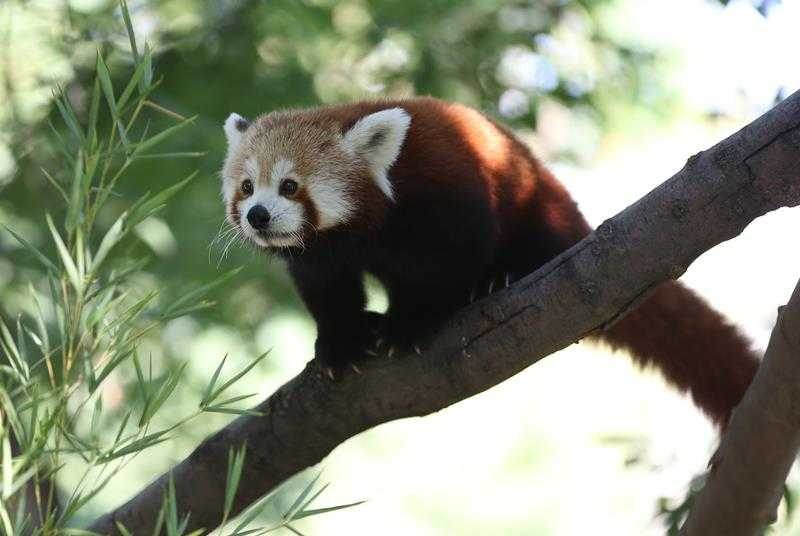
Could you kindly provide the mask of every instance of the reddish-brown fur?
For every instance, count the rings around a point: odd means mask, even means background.
[[[621,348],[630,352],[638,364],[657,367],[669,382],[683,391],[688,391],[696,404],[718,424],[725,426],[732,409],[742,398],[758,367],[758,361],[749,348],[749,341],[733,326],[696,294],[678,282],[670,282],[662,284],[643,305],[629,314],[601,337],[614,348]]]
[[[254,122],[263,131],[287,125],[297,129],[347,131],[364,115],[399,106],[412,117],[400,154],[388,173],[396,196],[392,204],[376,188],[365,183],[362,172],[352,178],[362,184],[356,220],[307,238],[306,249],[291,256],[289,267],[319,327],[318,357],[334,364],[364,344],[363,293],[359,276],[371,271],[386,285],[389,296],[388,331],[390,338],[409,343],[439,326],[446,316],[469,301],[470,289],[480,295],[529,273],[592,232],[568,192],[512,133],[472,109],[429,98],[371,102],[271,114]],[[717,423],[724,425],[754,375],[758,362],[746,339],[698,296],[677,282],[664,283],[645,303],[599,337],[615,347],[629,350],[639,364],[657,367],[671,384],[690,393],[695,402]]]

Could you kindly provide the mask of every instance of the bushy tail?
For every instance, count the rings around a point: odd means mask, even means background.
[[[615,348],[629,350],[637,363],[643,366],[653,366],[660,370],[668,381],[682,391],[688,391],[697,405],[717,424],[723,427],[727,424],[732,409],[739,403],[756,371],[759,362],[747,339],[701,298],[680,283],[670,281],[660,286],[648,300],[598,337]]]

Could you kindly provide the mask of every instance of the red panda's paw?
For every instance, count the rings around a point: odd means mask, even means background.
[[[424,349],[426,348],[431,337],[436,331],[426,326],[423,327],[418,325],[409,323],[394,321],[391,318],[387,320],[384,335],[379,341],[378,349],[380,353],[390,358],[405,355],[422,355]]]
[[[357,373],[361,373],[361,366],[364,360],[368,357],[367,350],[367,341],[355,341],[351,340],[322,338],[318,337],[315,346],[315,360],[318,361],[326,375],[333,379],[339,377],[344,373],[351,371]]]
[[[365,361],[379,354],[376,350],[377,342],[384,338],[385,324],[384,315],[372,312],[365,312],[363,319],[348,328],[340,326],[328,334],[319,334],[315,344],[315,359],[320,362],[326,375],[334,379],[343,372],[350,371],[358,374],[362,373],[362,366]]]

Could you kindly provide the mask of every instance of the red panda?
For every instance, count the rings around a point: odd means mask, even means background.
[[[347,104],[310,109],[270,112],[250,122],[234,113],[224,123],[229,148],[223,169],[223,193],[228,221],[255,246],[283,256],[301,297],[317,324],[316,359],[335,371],[364,357],[379,335],[392,347],[415,349],[453,313],[476,297],[527,275],[589,234],[591,229],[567,191],[519,139],[501,125],[470,108],[428,97]],[[676,281],[663,284],[647,301],[599,337],[615,348],[630,350],[638,364],[656,366],[676,388],[689,392],[698,406],[714,421],[723,426],[754,375],[758,362],[746,339],[694,293]],[[366,312],[363,274],[372,273],[386,288],[390,305],[385,315]]]

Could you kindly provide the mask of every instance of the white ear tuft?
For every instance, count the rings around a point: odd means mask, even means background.
[[[390,108],[365,116],[355,123],[353,127],[344,134],[343,143],[346,149],[364,158],[368,163],[374,175],[377,185],[386,195],[389,199],[393,199],[392,187],[387,177],[387,172],[398,156],[408,130],[411,119],[408,113],[402,108]]]
[[[224,124],[224,129],[226,136],[229,150],[236,148],[240,143],[242,135],[249,125],[249,121],[238,114],[232,112],[226,120]]]

